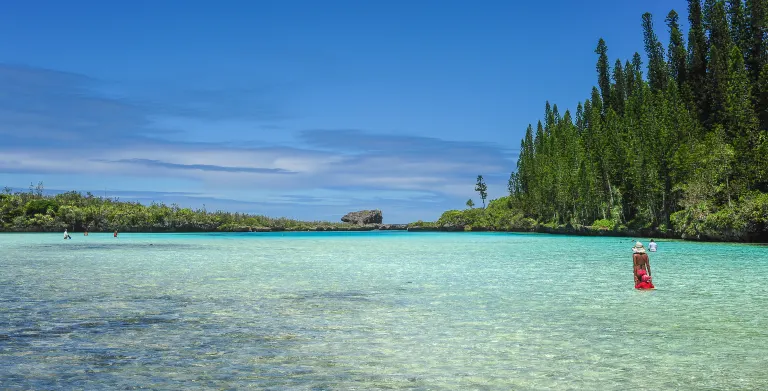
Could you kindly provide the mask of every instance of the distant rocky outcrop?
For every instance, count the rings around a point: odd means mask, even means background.
[[[348,213],[340,219],[343,222],[361,225],[376,224],[381,224],[383,220],[382,214],[381,210],[365,210]]]

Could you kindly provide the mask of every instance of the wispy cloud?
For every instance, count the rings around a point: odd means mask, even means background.
[[[93,93],[92,89],[96,84],[95,80],[82,75],[20,66],[0,66],[0,133],[18,143],[22,141],[34,140],[39,146],[74,145],[81,143],[98,143],[108,140],[119,141],[127,137],[133,137],[143,131],[147,122],[144,109],[126,100],[118,100]]]
[[[296,172],[286,170],[278,168],[239,167],[222,166],[206,164],[186,164],[170,163],[157,160],[145,159],[123,159],[111,161],[105,160],[100,160],[109,163],[123,163],[143,165],[151,168],[157,167],[173,169],[206,171],[238,173],[238,172],[249,173],[274,174],[295,174]]]
[[[155,193],[150,196],[196,203],[204,199],[237,207],[277,207],[291,215],[291,207],[314,216],[360,207],[392,207],[411,212],[415,209],[435,214],[447,207],[460,207],[466,198],[473,195],[474,178],[478,174],[488,175],[490,187],[503,195],[505,178],[513,166],[515,152],[491,143],[453,141],[431,137],[396,135],[349,129],[319,129],[295,131],[295,141],[286,146],[270,141],[269,132],[288,130],[272,122],[288,116],[283,111],[262,103],[270,89],[204,91],[167,91],[158,95],[129,96],[110,89],[110,85],[84,75],[20,66],[0,65],[0,173],[24,175],[33,181],[52,175],[85,175],[98,177],[118,188],[121,178],[181,178],[200,184],[196,188],[178,189],[181,194]],[[207,142],[184,142],[184,121],[157,122],[158,117],[175,117],[206,121],[237,118],[264,122],[257,126],[264,141],[260,146],[249,146],[233,134],[218,133],[214,125],[210,130],[218,140]],[[151,191],[147,188],[126,190]]]
[[[356,129],[313,129],[302,131],[299,136],[300,140],[317,147],[340,151],[347,151],[352,150],[364,152],[397,152],[401,154],[411,154],[420,155],[432,153],[444,153],[448,152],[467,153],[476,152],[480,150],[485,151],[484,156],[489,152],[504,156],[507,152],[494,143],[482,142],[465,142],[444,140],[432,137],[401,135],[378,134]]]

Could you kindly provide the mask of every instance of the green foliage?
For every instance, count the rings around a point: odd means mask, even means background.
[[[26,203],[24,210],[26,214],[31,216],[37,214],[45,214],[49,213],[54,214],[58,209],[59,205],[54,201],[50,199],[33,199]]]
[[[649,86],[655,91],[664,90],[668,81],[668,73],[664,62],[663,53],[663,46],[658,40],[653,28],[652,14],[648,13],[642,14],[642,23],[644,34],[644,39],[646,54],[649,60],[648,69]]]
[[[110,231],[115,230],[133,232],[194,232],[217,231],[246,231],[263,229],[286,230],[348,229],[350,224],[323,222],[307,222],[284,218],[271,218],[266,216],[224,212],[220,211],[211,213],[203,209],[194,210],[177,206],[153,203],[147,206],[138,203],[122,202],[113,199],[96,197],[90,194],[85,195],[75,192],[69,192],[51,196],[42,196],[42,183],[26,192],[11,193],[9,189],[0,195],[0,231],[57,231],[66,228],[75,231]]]
[[[416,221],[409,224],[407,225],[410,227],[416,227],[425,228],[423,227],[436,228],[440,225],[436,222],[427,222],[420,220]]]
[[[480,209],[469,209],[465,210],[450,210],[443,213],[437,221],[437,225],[442,226],[464,226],[469,225],[474,222]]]
[[[436,223],[438,227],[462,227],[466,230],[521,231],[532,231],[537,225],[535,220],[527,217],[512,207],[514,204],[512,197],[503,197],[491,201],[486,209],[479,209],[450,210],[443,213]]]
[[[475,189],[479,194],[481,198],[483,203],[483,207],[485,208],[485,201],[487,197],[487,186],[485,183],[482,175],[478,175],[476,184]]]
[[[637,52],[630,61],[615,60],[612,76],[607,43],[601,38],[597,43],[596,83],[587,99],[577,105],[575,118],[567,111],[561,115],[556,106],[546,101],[542,120],[528,126],[521,142],[517,166],[508,181],[509,197],[491,201],[485,210],[446,211],[437,222],[479,229],[518,229],[525,227],[559,230],[586,226],[598,230],[669,231],[690,238],[730,240],[767,240],[765,232],[765,209],[768,186],[768,12],[766,1],[729,1],[707,0],[702,10],[701,0],[688,0],[689,29],[687,46],[677,12],[671,10],[665,19],[670,39],[666,53],[654,30],[652,15],[647,13],[641,17],[647,65],[647,80],[643,75],[642,59]]]
[[[607,219],[601,219],[593,222],[592,227],[596,229],[607,230],[613,230],[616,226],[615,222]]]
[[[672,78],[678,85],[682,85],[686,83],[687,79],[687,54],[683,35],[678,22],[679,16],[675,10],[671,10],[665,20],[669,29],[670,41],[668,48],[668,61],[669,71]]]
[[[598,61],[596,67],[598,74],[598,85],[601,91],[602,102],[606,103],[611,102],[610,97],[611,88],[610,77],[609,61],[607,53],[608,49],[604,40],[600,37],[596,50],[595,48],[595,53],[599,55]]]
[[[754,241],[764,242],[768,241],[768,193],[752,192],[742,197],[739,203],[739,216],[745,224],[746,234],[749,240]]]

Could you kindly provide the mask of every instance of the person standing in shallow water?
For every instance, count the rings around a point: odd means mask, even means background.
[[[632,249],[633,251],[632,260],[633,258],[633,268],[634,284],[636,285],[640,282],[640,278],[638,275],[638,270],[642,269],[645,270],[646,274],[650,276],[651,274],[651,270],[648,256],[644,247],[641,242],[638,241]]]
[[[657,250],[657,244],[652,238],[649,243],[649,251],[652,252],[656,252]]]
[[[635,285],[635,289],[639,289],[643,290],[648,289],[655,289],[655,287],[652,282],[652,278],[648,275],[643,273],[644,271],[645,270],[641,269],[637,271],[640,276],[641,274],[640,280],[641,278],[641,282]]]

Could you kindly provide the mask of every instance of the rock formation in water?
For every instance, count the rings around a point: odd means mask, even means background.
[[[346,215],[341,218],[341,222],[351,223],[360,225],[375,224],[381,224],[383,220],[382,214],[381,210],[365,210],[347,213]]]

